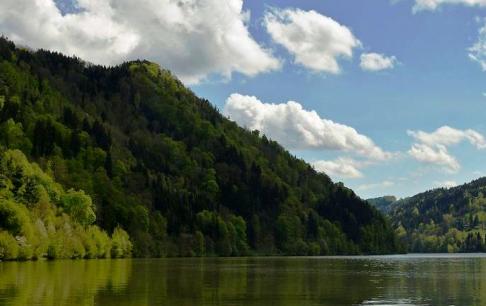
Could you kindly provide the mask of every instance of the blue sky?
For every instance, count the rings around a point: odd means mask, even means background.
[[[476,20],[485,15],[483,9],[458,6],[448,6],[433,12],[412,13],[413,1],[403,1],[394,4],[385,0],[361,1],[300,1],[245,1],[245,7],[251,11],[252,19],[250,30],[257,39],[273,49],[277,56],[286,60],[282,70],[251,78],[235,76],[229,83],[213,82],[192,86],[196,93],[207,98],[223,110],[227,96],[234,92],[256,96],[263,101],[278,103],[294,100],[299,102],[307,109],[316,110],[321,116],[353,127],[361,133],[368,136],[384,149],[395,152],[407,152],[414,140],[406,132],[410,129],[431,132],[442,126],[446,125],[459,129],[473,129],[484,134],[486,130],[485,122],[486,100],[482,93],[486,91],[485,74],[477,63],[469,59],[467,50],[477,39],[481,23]],[[343,70],[340,75],[310,72],[300,66],[292,64],[292,58],[285,49],[273,44],[269,36],[261,25],[264,12],[270,7],[286,8],[290,7],[316,11],[333,19],[350,28],[363,44],[362,50],[357,50],[353,59],[341,61]],[[449,150],[460,161],[461,169],[454,174],[405,156],[367,167],[362,178],[337,178],[356,190],[363,198],[388,194],[407,196],[450,182],[462,183],[486,174],[486,154],[467,143],[460,143]],[[400,62],[394,69],[375,73],[363,72],[359,66],[359,53],[370,51],[395,55]],[[298,156],[310,161],[340,157],[343,152],[311,150],[291,150]]]
[[[385,195],[408,196],[435,187],[456,185],[486,175],[486,92],[485,75],[481,63],[486,67],[486,0],[320,0],[259,1],[255,0],[168,0],[135,2],[128,0],[45,0],[34,2],[30,0],[4,0],[0,5],[0,31],[18,43],[35,48],[47,48],[79,56],[97,64],[114,65],[126,60],[146,58],[170,69],[198,95],[208,99],[233,120],[251,129],[256,128],[280,142],[296,155],[315,165],[316,169],[327,172],[335,181],[342,181],[364,198]],[[378,60],[366,66],[362,56]]]

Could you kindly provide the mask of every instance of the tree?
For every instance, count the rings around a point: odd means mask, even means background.
[[[66,194],[62,196],[61,201],[63,207],[68,214],[77,222],[85,226],[89,225],[95,222],[96,217],[93,204],[91,198],[82,191],[76,191],[70,188]]]
[[[116,227],[112,235],[112,241],[111,256],[114,258],[119,258],[126,257],[130,256],[130,255],[132,251],[132,244],[129,238],[129,235],[122,228],[118,227]]]

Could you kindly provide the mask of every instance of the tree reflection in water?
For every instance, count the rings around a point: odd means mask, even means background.
[[[482,305],[486,300],[483,289],[486,284],[485,266],[486,257],[469,255],[432,256],[351,257],[337,258],[237,258],[104,260],[37,262],[16,262],[0,263],[0,305],[21,305],[126,306],[172,305],[179,306],[208,305],[244,305],[248,306],[287,305],[455,305]]]

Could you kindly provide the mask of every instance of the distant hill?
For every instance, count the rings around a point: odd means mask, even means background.
[[[379,197],[365,200],[369,203],[374,206],[379,210],[384,213],[388,213],[390,209],[392,204],[398,200],[395,196],[382,196],[384,197]]]
[[[327,175],[316,172],[308,163],[294,157],[277,143],[254,131],[245,130],[226,118],[208,101],[197,97],[169,72],[148,61],[135,61],[112,67],[90,65],[79,59],[43,50],[34,52],[19,48],[3,37],[0,41],[0,150],[17,149],[66,189],[83,190],[93,201],[97,226],[109,233],[119,226],[129,233],[135,256],[185,256],[267,254],[305,255],[390,253],[398,250],[397,239],[389,223],[382,214],[341,184],[334,184]],[[0,230],[9,230],[0,224]]]
[[[481,178],[466,184],[451,188],[440,188],[421,193],[409,198],[399,200],[393,203],[388,212],[397,233],[404,242],[408,245],[409,251],[416,252],[471,252],[486,251],[486,238],[485,234],[486,216],[486,178]]]

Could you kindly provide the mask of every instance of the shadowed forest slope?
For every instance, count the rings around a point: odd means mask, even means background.
[[[277,143],[254,131],[247,131],[221,115],[209,101],[197,97],[170,73],[147,61],[136,61],[109,68],[87,64],[79,59],[41,50],[35,52],[17,47],[7,39],[0,39],[0,143],[2,150],[17,149],[21,151],[66,189],[82,190],[93,199],[96,225],[110,233],[119,225],[131,235],[134,256],[182,256],[268,254],[316,255],[325,254],[386,253],[398,251],[397,240],[391,227],[380,213],[341,184],[334,184],[327,175],[318,173],[307,163],[294,157]]]

